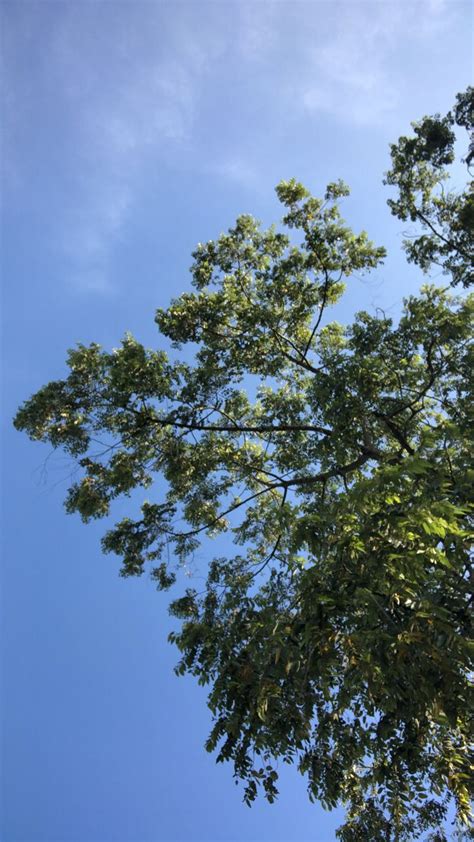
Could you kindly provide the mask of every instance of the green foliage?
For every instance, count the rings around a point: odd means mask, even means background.
[[[434,265],[440,266],[444,273],[451,276],[453,284],[461,284],[467,287],[474,282],[473,254],[474,248],[474,181],[470,183],[463,192],[458,193],[444,189],[449,176],[447,166],[455,161],[455,126],[465,128],[470,136],[468,152],[465,161],[469,166],[474,157],[474,87],[469,87],[464,93],[458,94],[454,110],[442,118],[438,115],[423,118],[420,122],[413,124],[414,137],[402,137],[391,148],[392,168],[387,174],[385,183],[397,186],[399,193],[398,199],[388,201],[393,214],[403,221],[419,222],[424,232],[421,236],[411,235],[405,240],[405,247],[409,260],[416,263],[426,272]]]
[[[468,750],[470,735],[472,484],[472,296],[455,297],[446,289],[427,286],[406,301],[399,322],[361,312],[347,329],[326,319],[327,310],[343,295],[345,277],[377,266],[386,254],[363,234],[353,234],[340,217],[339,200],[349,192],[343,183],[330,184],[323,199],[314,198],[293,179],[277,186],[287,231],[265,230],[250,216],[241,216],[227,234],[196,248],[192,270],[194,292],[184,294],[156,314],[157,326],[177,350],[185,343],[196,343],[195,364],[171,361],[165,353],[147,350],[129,335],[112,354],[92,345],[69,352],[69,376],[42,389],[18,411],[14,424],[30,436],[69,451],[83,469],[82,479],[70,488],[65,507],[87,520],[106,515],[114,498],[148,486],[153,501],[144,501],[139,518],[124,518],[103,537],[103,549],[123,557],[122,575],[140,575],[148,565],[159,589],[173,585],[180,564],[191,558],[202,540],[226,531],[237,545],[234,556],[211,560],[203,593],[190,589],[171,603],[171,612],[183,622],[170,638],[182,651],[177,673],[191,673],[210,688],[209,705],[215,721],[206,748],[234,764],[236,778],[245,781],[245,801],[251,804],[261,786],[269,802],[276,797],[277,761],[295,762],[307,779],[310,797],[328,808],[345,803],[348,819],[338,833],[340,840],[412,840],[435,830],[432,839],[445,839],[442,827],[449,801],[454,799],[459,825],[468,822],[471,771]],[[439,262],[453,285],[472,281],[472,186],[459,196],[440,188],[454,155],[454,125],[472,128],[472,89],[458,98],[454,116],[426,118],[392,148],[393,166],[386,179],[399,190],[389,206],[403,220],[420,221],[426,232],[407,243],[408,257],[424,270]]]

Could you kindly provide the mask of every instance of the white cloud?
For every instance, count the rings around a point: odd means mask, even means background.
[[[403,61],[401,51],[409,45],[413,49],[437,35],[448,23],[452,11],[444,0],[421,0],[410,3],[377,2],[373,0],[359,0],[334,5],[335,12],[332,24],[309,50],[304,41],[302,51],[305,55],[306,66],[298,81],[299,87],[302,79],[315,80],[302,88],[301,102],[308,111],[327,111],[354,124],[375,125],[386,120],[399,107],[402,95],[396,73]]]
[[[70,153],[78,156],[80,169],[75,182],[77,204],[65,216],[57,232],[58,244],[71,265],[70,277],[75,285],[86,290],[106,291],[111,289],[108,268],[111,252],[122,231],[150,160],[167,146],[186,143],[192,128],[199,78],[203,68],[202,57],[193,46],[188,52],[186,44],[180,43],[179,59],[173,59],[160,47],[150,48],[147,36],[154,30],[158,37],[157,23],[152,10],[147,16],[147,29],[130,38],[126,21],[110,33],[108,38],[88,41],[91,35],[90,22],[76,13],[67,15],[55,32],[51,53],[58,83],[63,112],[74,113],[75,138]]]
[[[209,80],[211,85],[219,80],[212,76],[224,55],[239,56],[243,64],[263,61],[276,36],[274,4],[209,4],[200,16],[192,5],[183,4],[183,14],[174,13],[170,3],[163,17],[160,4],[138,3],[134,8],[119,4],[102,21],[111,29],[105,34],[97,34],[94,14],[86,14],[84,5],[73,3],[59,19],[48,46],[51,62],[47,73],[56,80],[62,111],[74,114],[75,137],[73,153],[79,158],[81,171],[76,176],[76,205],[65,214],[56,232],[57,246],[70,264],[68,277],[75,286],[86,291],[110,291],[112,287],[108,268],[111,256],[149,171],[169,152],[187,154],[192,145],[201,95]],[[224,179],[249,185],[256,181],[255,169],[243,156],[224,149],[216,163],[205,160],[199,165]]]
[[[39,90],[61,138],[63,175],[51,174],[58,191],[62,191],[54,224],[54,250],[62,254],[67,266],[63,274],[81,289],[103,291],[111,289],[109,266],[114,251],[151,172],[156,172],[162,160],[184,161],[189,171],[197,168],[256,189],[272,141],[267,127],[284,126],[288,118],[318,119],[321,112],[331,112],[349,124],[378,125],[399,109],[403,87],[393,73],[401,46],[435,42],[450,16],[454,5],[442,0],[403,2],[296,0],[272,0],[199,3],[88,3],[72,1],[66,4],[44,4],[50,13],[44,24],[41,5],[29,4],[14,33],[18,56],[36,45],[34,68],[20,92],[17,65],[9,71],[10,123],[30,127],[43,119],[43,105],[32,111]],[[16,149],[11,146],[11,184],[18,190],[22,167],[15,163]],[[233,133],[225,133],[226,118],[237,114]],[[211,137],[214,144],[210,152],[205,145]],[[24,194],[30,189],[25,175]],[[201,145],[195,150],[197,134]]]
[[[259,178],[258,173],[254,166],[247,160],[238,154],[234,154],[216,162],[209,167],[210,172],[229,181],[239,184],[245,187],[254,189],[258,187],[259,183]]]
[[[164,152],[186,146],[191,138],[200,89],[212,50],[206,50],[206,43],[197,45],[194,30],[183,26],[179,15],[168,17],[167,31],[162,33],[163,19],[158,4],[62,3],[50,21],[53,26],[45,26],[33,6],[11,26],[12,55],[32,37],[37,41],[34,71],[25,82],[12,59],[9,71],[10,106],[8,118],[11,128],[18,132],[18,100],[22,106],[19,133],[26,137],[35,121],[44,121],[41,100],[62,141],[60,152],[64,171],[61,176],[51,173],[56,189],[63,192],[61,206],[51,224],[53,249],[65,262],[64,276],[80,289],[102,291],[111,290],[108,267],[111,255],[150,167]],[[24,157],[29,151],[18,152],[11,143],[10,187],[25,194],[30,189]],[[44,131],[55,130],[53,124]],[[43,165],[44,158],[35,164]]]
[[[253,3],[243,2],[238,5],[239,12],[235,29],[235,46],[244,61],[248,61],[258,64],[266,61],[269,52],[278,44],[280,37],[279,26],[280,14],[282,7],[282,3],[271,0],[262,0]]]

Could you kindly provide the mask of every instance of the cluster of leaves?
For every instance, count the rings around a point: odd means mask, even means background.
[[[466,129],[471,135],[465,162],[469,167],[474,158],[474,141],[472,133],[474,121],[474,88],[470,87],[467,91],[457,96],[454,109],[445,116],[426,117],[413,125],[414,135],[410,137],[402,137],[391,147],[392,169],[387,173],[385,183],[398,187],[398,198],[389,200],[388,204],[395,215],[402,220],[422,223],[423,233],[418,236],[414,235],[405,241],[405,247],[409,260],[416,263],[426,272],[434,265],[441,266],[444,272],[451,276],[453,283],[466,287],[474,283],[474,268],[472,258],[474,246],[474,181],[470,182],[465,191],[457,192],[445,188],[448,178],[447,167],[455,162],[456,127]]]
[[[177,673],[189,672],[210,686],[209,705],[215,721],[206,747],[234,765],[236,777],[245,781],[245,800],[251,804],[261,786],[270,802],[276,797],[277,762],[295,762],[307,778],[310,797],[330,808],[341,802],[347,806],[347,820],[338,833],[341,840],[412,840],[435,828],[433,839],[444,840],[442,827],[450,800],[454,799],[458,821],[468,823],[471,770],[469,766],[472,572],[470,551],[472,544],[472,328],[473,298],[430,286],[406,301],[398,323],[362,311],[348,329],[326,319],[327,310],[343,295],[345,277],[375,268],[386,254],[363,234],[353,234],[340,217],[339,200],[349,192],[343,183],[330,184],[323,199],[314,198],[295,180],[278,185],[287,233],[262,229],[251,216],[241,216],[227,234],[196,249],[192,268],[193,288],[155,315],[160,330],[178,350],[183,343],[196,343],[195,363],[171,362],[165,353],[147,350],[129,335],[112,354],[94,345],[69,352],[69,377],[44,387],[20,408],[14,423],[32,437],[69,450],[83,468],[83,477],[70,489],[65,506],[87,520],[107,514],[112,500],[137,488],[151,486],[154,500],[144,502],[139,519],[125,518],[105,535],[102,547],[123,557],[122,575],[140,575],[149,563],[159,589],[172,586],[180,562],[192,556],[203,537],[229,532],[240,551],[211,561],[203,593],[191,589],[171,603],[171,612],[183,621],[180,630],[170,636],[182,653]],[[424,269],[440,262],[454,285],[472,281],[472,186],[459,196],[438,191],[453,155],[453,123],[472,129],[472,89],[459,96],[454,116],[426,118],[392,149],[393,166],[386,180],[400,192],[390,207],[401,219],[419,220],[426,232],[406,245],[409,257]]]

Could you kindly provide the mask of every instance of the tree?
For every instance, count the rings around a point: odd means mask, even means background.
[[[344,802],[348,818],[338,833],[340,840],[413,840],[435,829],[434,839],[445,839],[442,825],[452,799],[461,825],[468,822],[470,773],[468,761],[471,602],[472,470],[469,465],[472,424],[472,296],[453,297],[449,287],[472,283],[473,191],[448,192],[444,185],[454,158],[455,126],[473,129],[473,88],[458,96],[454,113],[424,119],[392,147],[392,167],[385,180],[398,191],[389,203],[395,216],[421,225],[406,242],[407,257],[426,271],[436,263],[450,280],[444,287],[427,286],[406,300],[399,321],[361,311],[347,329],[327,319],[327,311],[343,295],[345,277],[375,268],[386,252],[343,224],[338,201],[349,193],[343,182],[329,184],[323,199],[315,198],[297,181],[280,182],[276,192],[284,206],[286,231],[263,230],[251,216],[240,216],[228,233],[195,249],[192,270],[194,293],[185,293],[156,315],[157,327],[176,349],[189,342],[196,349],[193,364],[147,349],[129,334],[111,354],[94,344],[69,351],[69,375],[40,389],[17,413],[15,427],[70,453],[82,467],[82,479],[70,487],[65,508],[86,520],[107,516],[112,499],[138,488],[151,489],[138,517],[126,517],[104,535],[103,550],[123,557],[122,576],[141,575],[147,568],[161,590],[172,586],[181,562],[193,555],[202,540],[227,532],[237,545],[233,556],[211,558],[204,592],[189,588],[171,603],[171,613],[182,620],[180,631],[169,636],[182,653],[177,673],[190,673],[209,686],[213,726],[206,748],[234,764],[236,778],[245,781],[245,801],[250,804],[261,786],[270,802],[276,797],[276,761],[295,762],[307,778],[310,797],[329,808]]]

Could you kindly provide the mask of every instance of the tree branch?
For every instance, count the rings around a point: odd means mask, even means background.
[[[436,236],[453,250],[457,252],[465,258],[470,262],[472,259],[472,255],[467,252],[463,249],[457,245],[451,240],[442,235],[433,225],[425,215],[417,208],[414,210],[421,220],[432,232]]]
[[[326,270],[324,267],[325,281],[323,291],[323,295],[322,300],[320,306],[320,311],[317,319],[303,353],[303,357],[305,361],[312,342],[321,322],[327,300],[328,290],[329,292],[330,278]]]
[[[208,424],[197,421],[181,421],[172,417],[162,418],[146,415],[146,421],[161,427],[166,427],[170,426],[179,429],[186,429],[190,431],[241,433],[263,433],[286,432],[314,432],[329,436],[334,432],[330,429],[319,425],[311,424],[280,424],[276,425],[272,424]],[[127,408],[138,416],[143,417],[142,413],[132,407]]]

